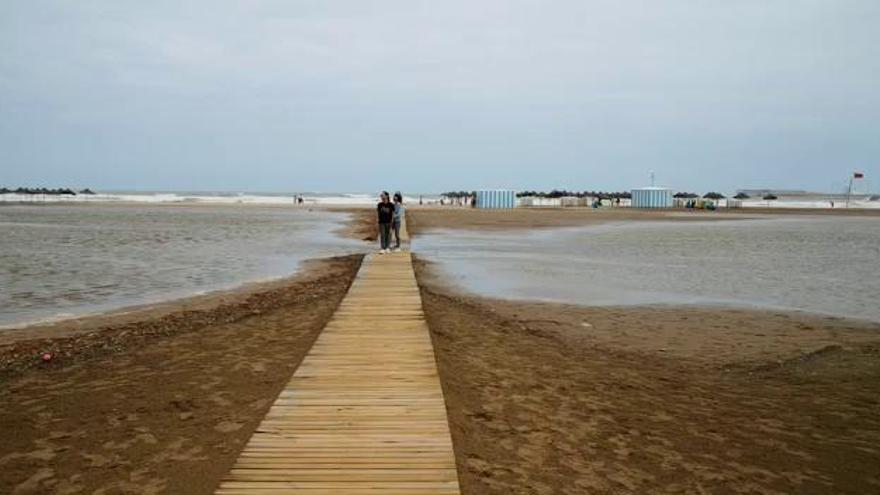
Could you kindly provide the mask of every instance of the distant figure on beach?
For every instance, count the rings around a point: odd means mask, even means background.
[[[394,204],[390,201],[390,197],[388,191],[383,191],[380,197],[380,201],[377,206],[378,219],[380,243],[380,254],[384,254],[390,251],[390,243],[391,231],[395,208]]]
[[[401,245],[400,231],[405,212],[405,208],[403,205],[403,198],[400,192],[396,192],[394,196],[394,211],[392,225],[395,241],[395,251],[400,251]]]

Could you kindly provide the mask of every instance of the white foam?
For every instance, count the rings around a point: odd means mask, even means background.
[[[0,195],[0,202],[29,203],[82,203],[101,202],[158,203],[185,203],[230,204],[283,205],[295,204],[296,198],[302,196],[304,204],[313,205],[373,205],[378,199],[378,195],[357,193],[323,194],[261,195],[244,193],[232,194],[186,194],[158,192],[156,193],[103,193],[91,195],[64,196],[15,194],[17,193]],[[419,198],[405,197],[405,202],[416,202]]]

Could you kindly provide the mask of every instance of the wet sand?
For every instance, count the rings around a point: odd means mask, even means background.
[[[351,214],[346,227],[337,233],[344,236],[365,241],[376,241],[378,237],[378,227],[376,223],[376,214],[374,208],[370,207],[334,207],[330,210]]]
[[[723,209],[715,211],[675,209],[663,210],[644,210],[606,207],[598,209],[584,208],[519,208],[512,210],[483,210],[460,207],[415,207],[408,208],[407,222],[411,233],[416,235],[427,230],[446,228],[456,229],[495,230],[525,229],[584,226],[616,222],[641,221],[697,221],[760,218],[769,215],[810,215],[873,216],[880,217],[880,210],[816,210],[775,208]]]
[[[717,215],[695,212],[691,215],[686,215],[680,210],[659,211],[637,210],[626,208],[607,208],[601,209],[579,208],[520,208],[512,210],[485,210],[459,207],[437,208],[419,208],[413,207],[408,210],[407,220],[410,233],[416,235],[427,230],[444,228],[488,230],[526,229],[581,226],[620,221],[646,221],[680,219],[688,220],[692,218],[702,220],[717,218]]]
[[[877,493],[880,487],[880,325],[781,313],[705,308],[593,308],[484,299],[462,295],[434,281],[428,266],[420,262],[417,271],[444,389],[464,494],[703,493]]]
[[[6,370],[0,377],[0,493],[211,493],[338,305],[360,265],[360,255],[317,261],[295,278],[190,302],[186,310],[178,302],[125,315],[106,316],[69,327],[63,325],[22,331],[1,346]],[[51,363],[39,363],[37,350],[54,349],[60,353]]]

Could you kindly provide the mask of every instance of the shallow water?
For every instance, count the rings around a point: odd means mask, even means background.
[[[214,206],[45,206],[0,206],[0,325],[7,326],[27,322],[78,315],[131,305],[157,302],[240,285],[245,282],[291,275],[303,259],[336,255],[363,250],[363,244],[332,234],[346,218],[345,214],[289,208]]]
[[[880,219],[861,218],[800,217],[733,221],[625,223],[580,228],[498,233],[451,231],[438,231],[417,237],[413,250],[438,264],[452,281],[477,294],[493,297],[544,300],[586,305],[694,304],[727,305],[797,310],[880,321]]]

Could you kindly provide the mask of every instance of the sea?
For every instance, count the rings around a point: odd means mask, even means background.
[[[325,209],[261,203],[244,208],[227,202],[203,206],[184,204],[153,204],[165,201],[158,199],[137,204],[118,204],[98,201],[93,204],[7,204],[0,206],[0,328],[81,316],[129,306],[155,303],[282,277],[295,273],[303,260],[366,251],[367,244],[335,234],[348,218],[348,214]]]
[[[757,219],[738,220],[617,223],[586,227],[509,232],[439,230],[417,237],[413,250],[436,264],[445,278],[455,286],[481,296],[602,306],[653,305],[705,305],[794,311],[880,321],[880,217],[779,216],[769,217]]]
[[[206,204],[295,205],[301,197],[304,206],[353,206],[374,204],[378,199],[379,192],[374,193],[302,192],[274,193],[216,192],[196,191],[192,192],[180,191],[120,191],[99,191],[93,194],[78,194],[74,196],[43,194],[20,194],[14,193],[0,194],[0,203],[26,203],[33,204],[56,203],[74,204],[85,203]],[[406,203],[416,203],[420,201],[432,203],[439,201],[439,196],[435,194],[403,194]]]

